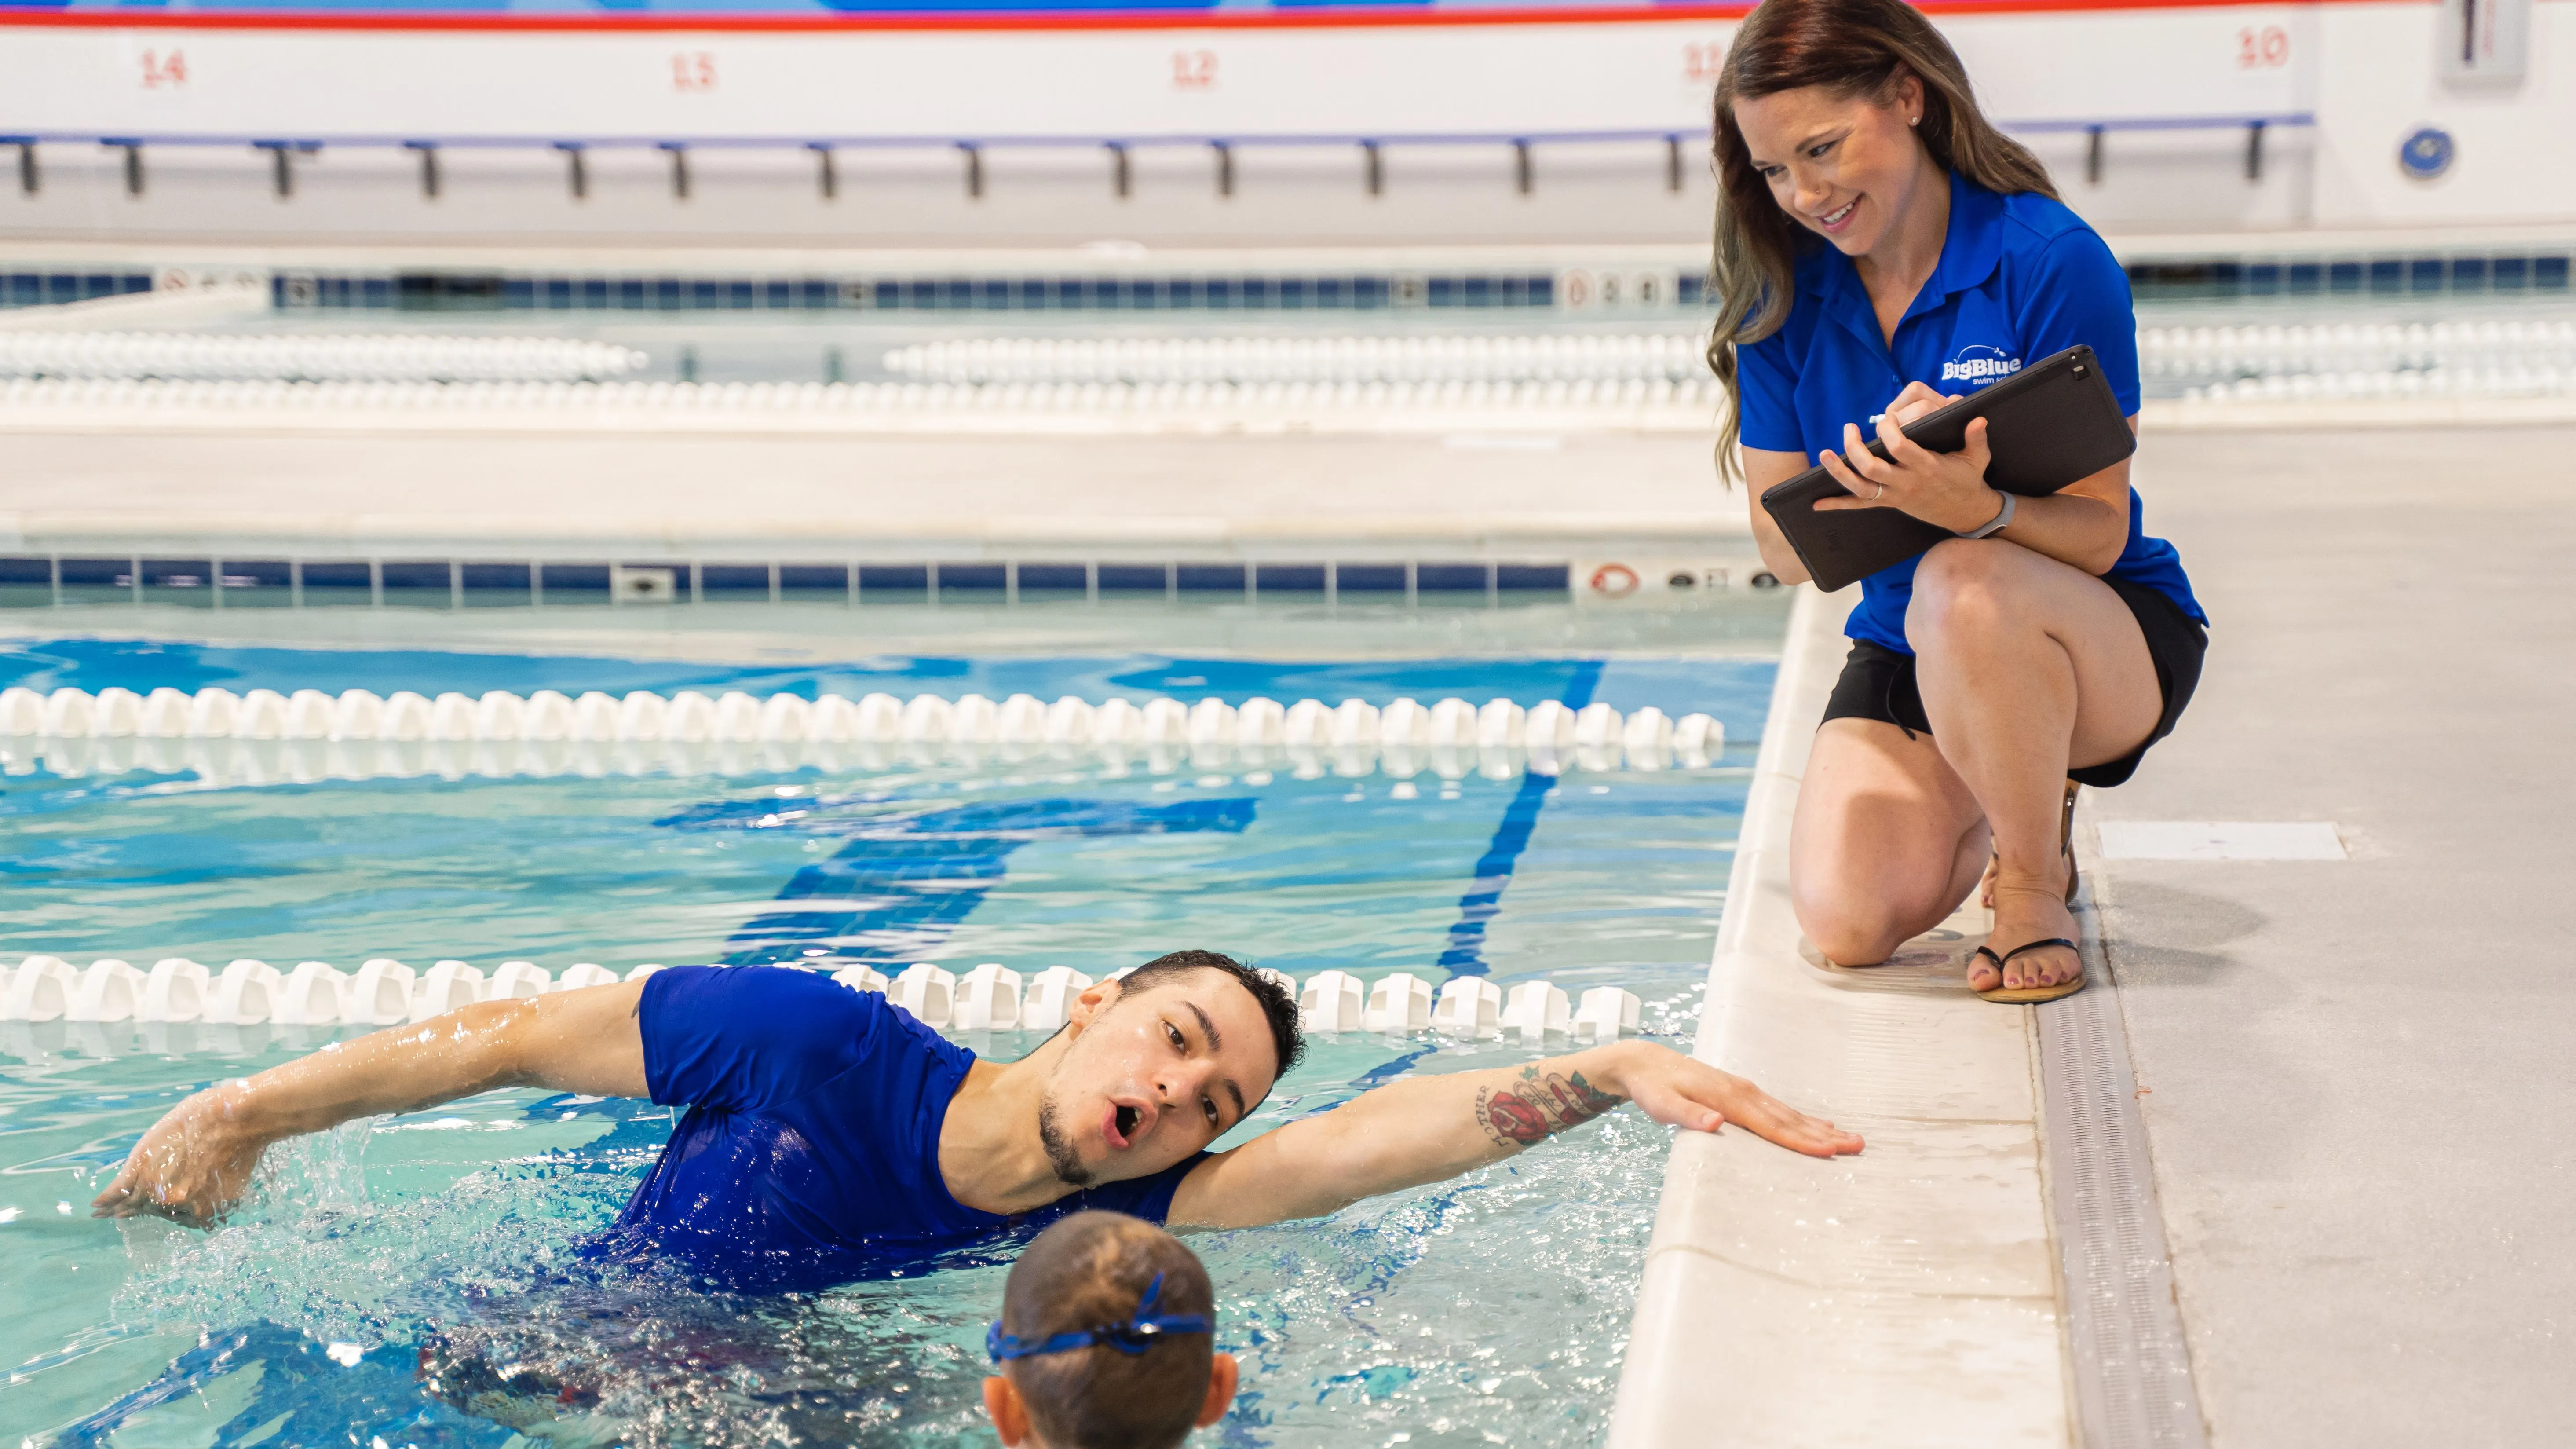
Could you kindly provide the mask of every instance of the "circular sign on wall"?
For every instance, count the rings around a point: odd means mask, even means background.
[[[2401,169],[2410,178],[2429,181],[2446,173],[2455,158],[2456,146],[2451,134],[2437,127],[2425,126],[2414,131],[2401,143],[2398,158]]]

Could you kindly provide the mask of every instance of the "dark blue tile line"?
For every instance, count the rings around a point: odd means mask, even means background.
[[[1366,311],[1407,308],[1551,308],[1559,301],[1553,272],[1176,275],[1116,276],[1012,275],[924,277],[615,277],[570,275],[281,273],[272,278],[272,304],[283,309],[380,309],[440,311],[933,311],[937,312],[1192,311]],[[1701,302],[1701,278],[1685,273],[1676,277],[1675,306]],[[47,278],[0,278],[0,289],[42,290]]]
[[[1459,901],[1459,919],[1450,927],[1446,946],[1436,964],[1453,975],[1486,975],[1489,969],[1482,955],[1489,921],[1500,912],[1499,901],[1532,834],[1545,800],[1558,781],[1533,771],[1525,772],[1513,797],[1475,869],[1475,877]],[[1568,708],[1581,709],[1590,702],[1603,668],[1602,660],[1580,661],[1568,681],[1561,699]]]

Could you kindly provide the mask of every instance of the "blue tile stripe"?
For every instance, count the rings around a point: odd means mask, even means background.
[[[1476,867],[1472,882],[1459,901],[1459,919],[1450,927],[1446,945],[1436,964],[1453,975],[1478,976],[1489,974],[1483,954],[1488,924],[1499,913],[1502,896],[1531,837],[1546,799],[1558,783],[1555,777],[1526,772]],[[1560,697],[1567,708],[1580,710],[1590,702],[1604,666],[1601,660],[1580,661]]]
[[[274,277],[271,298],[279,308],[457,311],[899,311],[908,312],[1343,311],[1553,308],[1558,300],[1552,271],[1392,273],[794,277],[612,276],[489,274],[359,274],[293,271]],[[1687,272],[1676,278],[1675,306],[1695,306],[1701,301],[1702,279]]]

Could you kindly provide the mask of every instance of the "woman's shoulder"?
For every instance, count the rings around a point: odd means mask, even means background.
[[[2033,298],[2069,287],[2128,297],[2126,271],[2101,235],[2062,201],[2032,192],[2004,197],[2002,260],[2007,287],[2014,295]]]
[[[2089,224],[2061,200],[2033,191],[2002,196],[2008,250],[2056,250],[2056,244],[2072,239],[2084,239],[2107,251],[2107,246]]]

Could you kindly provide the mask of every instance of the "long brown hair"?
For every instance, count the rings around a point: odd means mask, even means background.
[[[1794,264],[1801,246],[1822,244],[1787,216],[1754,166],[1732,110],[1738,101],[1817,86],[1843,99],[1864,96],[1885,104],[1909,74],[1922,82],[1924,111],[1915,132],[1937,163],[1998,194],[2033,192],[2057,198],[2045,167],[2031,151],[2001,134],[1980,112],[1963,65],[1950,45],[1919,11],[1900,0],[1764,0],[1740,26],[1723,64],[1715,92],[1714,151],[1718,178],[1712,282],[1720,303],[1707,360],[1728,394],[1729,409],[1717,454],[1721,479],[1739,478],[1741,384],[1733,348],[1769,337],[1784,323],[1794,297]]]

